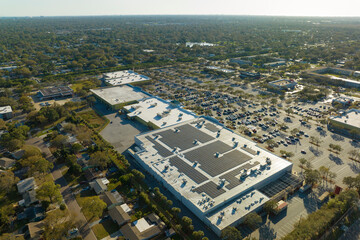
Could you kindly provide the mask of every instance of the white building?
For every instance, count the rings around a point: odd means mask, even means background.
[[[297,84],[296,81],[287,79],[279,79],[281,80],[277,80],[270,82],[269,81],[269,85],[274,87],[276,88],[283,89],[285,90],[290,88],[290,89],[294,88]]]
[[[135,137],[135,143],[139,148],[138,152],[129,151],[143,168],[161,182],[178,199],[218,235],[220,235],[222,230],[228,226],[235,226],[242,222],[247,213],[260,210],[265,202],[289,185],[290,180],[283,181],[279,184],[274,183],[290,175],[292,168],[292,163],[258,147],[255,143],[234,133],[230,130],[204,118],[199,118],[184,122],[165,128],[142,134]]]
[[[11,106],[3,106],[1,107],[0,108],[0,119],[5,119],[3,120],[9,119],[13,117],[13,112]]]
[[[338,116],[331,116],[329,119],[329,125],[335,130],[340,133],[351,135],[351,137],[356,138],[360,138],[360,110],[356,109],[351,109]]]
[[[103,78],[106,83],[113,86],[117,86],[127,84],[139,83],[140,82],[149,81],[150,79],[149,77],[139,74],[130,70],[123,70],[125,71],[121,71],[106,73],[103,74]]]
[[[137,120],[145,125],[154,128],[161,128],[169,126],[196,118],[195,114],[189,111],[173,105],[168,102],[158,98],[147,98],[142,100],[135,104],[130,105],[123,107],[126,111],[129,118]]]

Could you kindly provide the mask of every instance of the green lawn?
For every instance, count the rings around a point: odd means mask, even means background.
[[[115,232],[119,229],[118,225],[115,223],[110,219],[108,219],[92,227],[92,229],[97,238],[97,239],[101,239]]]
[[[85,202],[86,198],[96,196],[95,192],[91,189],[90,190],[84,191],[76,195],[76,199],[80,207],[82,207],[84,204],[84,200]],[[100,219],[98,218],[96,218],[90,219],[90,217],[87,212],[83,212],[84,215],[87,220],[92,222],[98,220]]]
[[[78,115],[86,121],[97,131],[99,131],[105,127],[109,122],[110,121],[103,116],[101,116],[93,110],[89,110],[87,111],[86,111],[78,113]]]

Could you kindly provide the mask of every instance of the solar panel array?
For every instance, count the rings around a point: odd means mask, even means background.
[[[221,155],[222,154],[228,151],[232,150],[232,148],[226,144],[218,140],[216,141],[198,148],[184,154],[187,159],[192,162],[198,161],[201,165],[200,168],[213,177],[218,175],[235,167],[251,159],[251,157],[237,150],[234,150],[220,157],[216,157],[215,155],[218,151]]]
[[[214,139],[213,137],[192,126],[188,124],[187,124],[180,126],[176,128],[180,130],[176,133],[173,129],[163,131],[159,133],[161,137],[160,141],[162,142],[171,148],[179,147],[181,150],[185,150],[190,148],[194,146],[194,140],[196,139],[202,143],[205,143]]]
[[[155,145],[152,147],[163,157],[165,158],[173,154],[172,152],[171,152],[167,149],[161,145],[155,140],[149,136],[144,137]]]
[[[198,184],[199,184],[207,180],[208,180],[208,178],[195,169],[193,166],[191,166],[178,157],[176,156],[169,159],[171,165],[177,168],[179,172],[181,172],[183,173],[194,181]]]
[[[241,173],[243,169],[249,169],[254,167],[260,164],[260,163],[256,161],[254,164],[252,164],[248,163],[227,173],[221,176],[220,175],[220,179],[224,179],[228,182],[229,182],[225,187],[230,190],[241,184],[241,182],[239,178],[234,176],[238,176]]]
[[[215,183],[210,181],[194,189],[194,191],[200,194],[204,192],[209,196],[212,198],[215,198],[219,196],[224,193],[225,193],[225,190],[221,188],[216,184]]]
[[[205,123],[205,128],[212,132],[217,132],[219,130],[221,130],[214,125],[215,124],[209,123]]]

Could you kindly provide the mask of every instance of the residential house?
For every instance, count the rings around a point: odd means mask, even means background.
[[[24,192],[29,191],[35,189],[37,187],[35,181],[34,177],[29,177],[31,178],[27,178],[18,182],[17,184],[18,192],[21,194],[26,193]]]
[[[152,213],[143,218],[140,219],[131,223],[129,223],[123,226],[120,230],[126,240],[143,240],[150,239],[159,235],[164,231],[166,226],[156,214]]]
[[[0,159],[0,168],[4,169],[8,169],[14,166],[16,162],[16,160],[4,157],[3,157],[1,158]]]
[[[112,208],[108,210],[108,212],[112,220],[120,226],[121,226],[126,223],[130,222],[131,218],[128,213],[124,211],[124,209],[120,206],[116,206]]]

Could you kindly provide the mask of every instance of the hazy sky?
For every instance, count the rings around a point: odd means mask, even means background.
[[[173,14],[216,14],[239,15],[275,15],[298,16],[360,16],[360,0],[215,0],[125,0],[26,0],[0,0],[0,16],[52,16],[97,15],[112,15]]]

